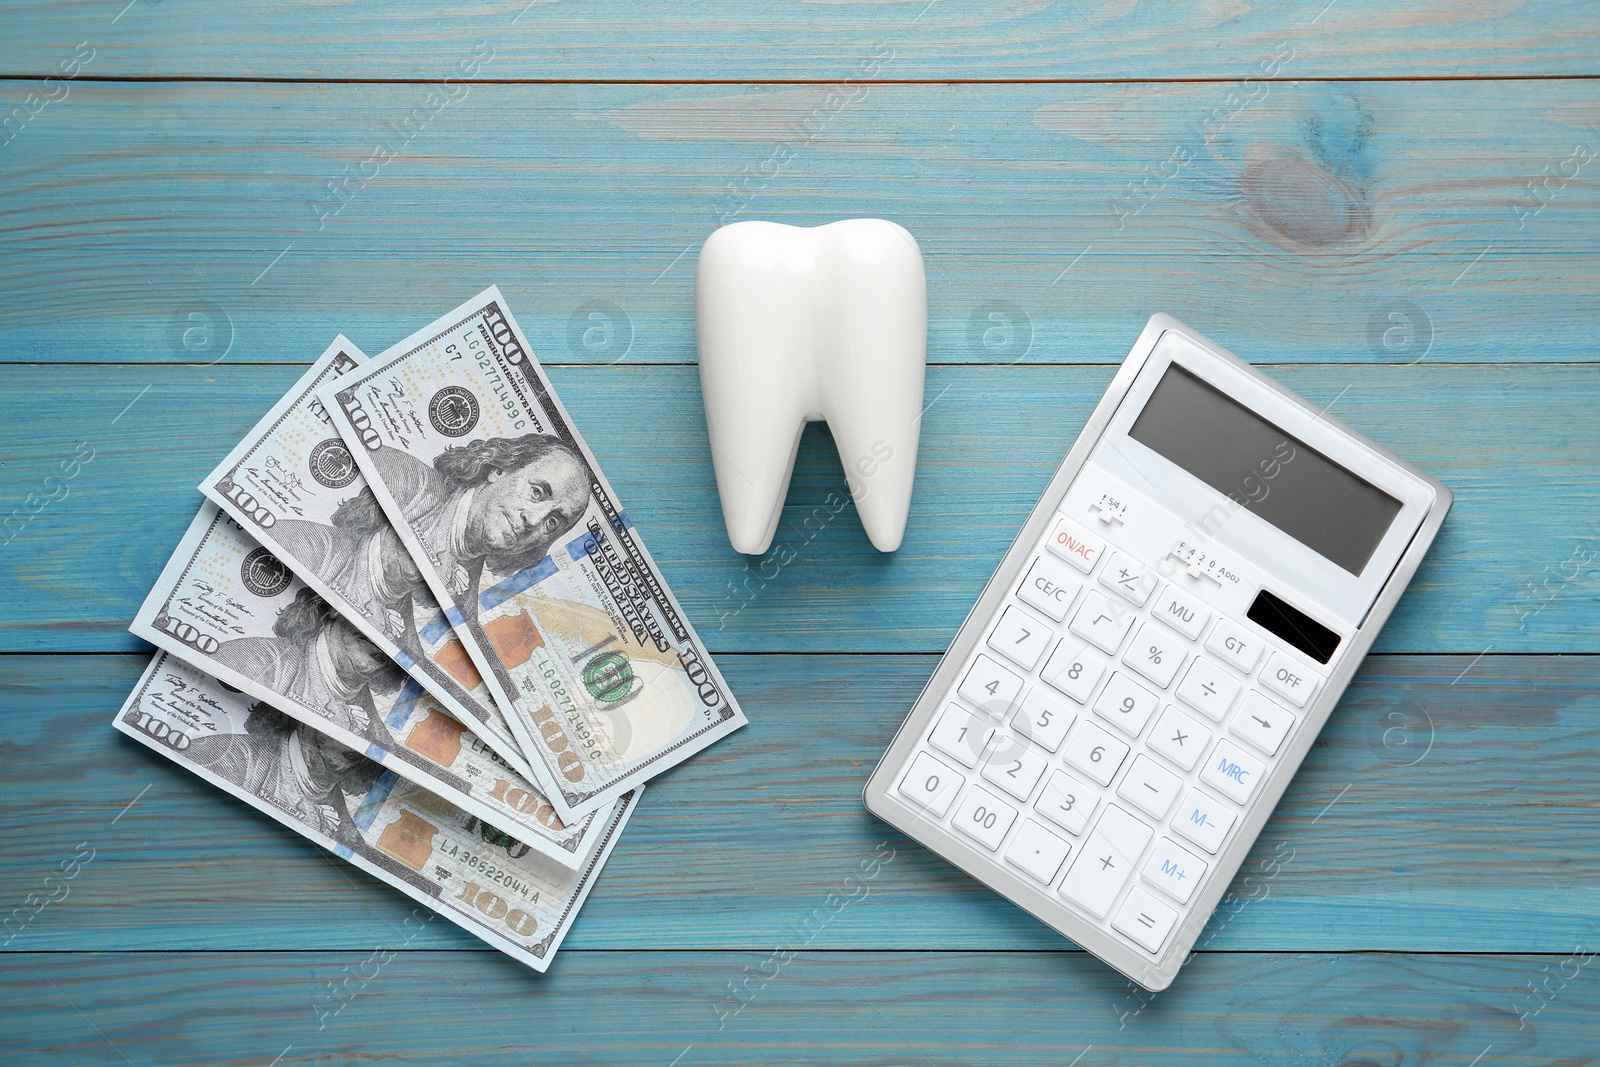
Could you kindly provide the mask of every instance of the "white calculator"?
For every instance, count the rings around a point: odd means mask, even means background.
[[[865,786],[866,807],[1151,991],[1167,988],[1433,540],[1452,502],[1450,489],[1341,424],[1171,317],[1156,314],[1149,322]]]

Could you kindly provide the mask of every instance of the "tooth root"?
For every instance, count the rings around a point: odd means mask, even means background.
[[[856,219],[809,229],[755,221],[723,226],[706,241],[697,267],[696,298],[701,377],[719,495],[734,550],[755,555],[768,550],[779,520],[805,420],[828,419],[863,526],[876,549],[893,552],[901,543],[914,480],[925,365],[926,291],[920,252],[909,232],[884,220]]]
[[[830,244],[839,244],[841,308],[831,319],[835,341],[819,356],[825,393],[824,414],[832,431],[862,525],[874,547],[883,552],[897,551],[902,541],[913,488],[924,387],[927,313],[925,279],[919,247],[909,233],[892,223],[876,221],[876,226],[850,229],[836,236],[821,228]]]

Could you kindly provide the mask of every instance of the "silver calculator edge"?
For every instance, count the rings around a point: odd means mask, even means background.
[[[1449,487],[1313,406],[1252,366],[1165,313],[1152,316],[975,603],[863,789],[863,802],[869,811],[998,892],[1151,992],[1163,990],[1172,982],[1336,704],[1420,564],[1452,505]],[[1216,872],[1154,962],[1076,916],[1065,902],[996,863],[993,857],[925,819],[921,809],[896,797],[892,784],[968,656],[1052,520],[1058,506],[1163,335],[1174,330],[1208,352],[1239,367],[1280,394],[1388,459],[1432,488],[1434,496],[1418,528],[1351,640],[1349,649],[1305,712],[1307,728],[1296,731],[1232,840],[1215,859]]]

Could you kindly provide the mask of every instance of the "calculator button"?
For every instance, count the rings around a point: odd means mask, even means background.
[[[927,753],[919,753],[898,786],[898,791],[909,800],[929,810],[931,814],[941,817],[947,812],[956,793],[965,782],[964,778]]]
[[[1170,824],[1178,833],[1211,854],[1216,854],[1236,817],[1234,812],[1223,802],[1196,788],[1191,788]]]
[[[1153,954],[1158,952],[1177,920],[1177,913],[1140,887],[1135,887],[1129,893],[1112,922],[1114,928]]]
[[[1076,719],[1076,710],[1043,687],[1037,686],[1031,688],[1012,720],[1012,726],[1019,734],[1052,753],[1057,751],[1067,731]]]
[[[1059,893],[1097,918],[1104,918],[1135,866],[1152,833],[1143,823],[1114,805],[1109,805],[1084,845],[1059,889]]]
[[[1071,632],[1087,640],[1107,653],[1115,653],[1117,649],[1135,621],[1136,614],[1123,605],[1113,603],[1101,593],[1092,591],[1085,597],[1083,603],[1074,616],[1069,628]]]
[[[1182,779],[1159,766],[1155,761],[1144,755],[1136,758],[1118,789],[1117,795],[1158,821],[1165,817],[1181,788]]]
[[[1284,740],[1293,728],[1295,720],[1294,715],[1253,691],[1247,695],[1243,704],[1230,723],[1232,732],[1254,748],[1268,756],[1275,755]]]
[[[1258,661],[1265,642],[1224,618],[1219,620],[1206,642],[1205,647],[1242,672],[1249,673]]]
[[[1070,520],[1060,519],[1046,541],[1048,548],[1056,555],[1065,560],[1078,570],[1086,574],[1090,572],[1098,561],[1105,547],[1102,540],[1092,535]]]
[[[954,704],[949,704],[929,737],[930,743],[941,752],[967,767],[975,767],[979,757],[996,731],[994,726]]]
[[[1015,810],[980,787],[974,786],[963,798],[952,821],[953,826],[982,845],[991,852],[997,850],[1018,814]]]
[[[1297,708],[1304,708],[1316,687],[1316,679],[1283,652],[1274,652],[1263,669],[1259,679],[1262,685],[1280,696]]]
[[[1200,776],[1202,782],[1215,788],[1229,798],[1242,805],[1248,800],[1265,772],[1265,765],[1225,738],[1218,741],[1216,746],[1207,758],[1207,762]]]
[[[1067,744],[1064,756],[1067,763],[1087,775],[1102,786],[1109,785],[1128,752],[1128,746],[1091,722],[1082,721]]]
[[[1191,707],[1201,712],[1214,721],[1220,722],[1240,691],[1241,685],[1235,678],[1213,663],[1198,656],[1189,669],[1175,694]]]
[[[1043,556],[1036,556],[1017,593],[1019,598],[1057,622],[1063,621],[1082,583],[1075,575]]]
[[[1075,639],[1067,638],[1059,642],[1040,676],[1053,687],[1080,704],[1085,703],[1105,672],[1106,662]]]
[[[1186,647],[1169,631],[1152,623],[1144,623],[1133,641],[1122,657],[1122,661],[1132,669],[1161,688],[1168,686],[1187,655]]]
[[[1049,624],[1036,619],[1018,607],[1007,607],[987,640],[988,646],[1026,671],[1031,671],[1038,662],[1054,634]]]
[[[1045,756],[1029,747],[1025,741],[1013,736],[1005,736],[985,764],[982,774],[983,778],[999,787],[1020,801],[1027,800],[1046,769],[1047,761]]]
[[[1056,771],[1052,775],[1035,806],[1036,813],[1050,820],[1071,834],[1080,835],[1099,802],[1099,792],[1064,771]]]
[[[1144,880],[1179,904],[1186,904],[1202,880],[1209,864],[1167,838],[1163,838],[1158,841],[1142,871]]]
[[[1097,715],[1116,726],[1130,737],[1138,737],[1160,703],[1158,696],[1130,679],[1128,675],[1116,672],[1092,706]]]
[[[1051,883],[1071,850],[1070,844],[1037,822],[1026,819],[1005,854],[1006,860],[1046,886]]]
[[[1191,640],[1197,639],[1210,618],[1210,610],[1178,589],[1175,584],[1170,583],[1152,610],[1152,616]]]
[[[1113,553],[1099,577],[1101,584],[1114,590],[1125,599],[1136,606],[1143,606],[1149,598],[1156,584],[1156,578],[1144,567],[1129,556],[1119,551]]]
[[[1184,713],[1172,705],[1168,705],[1158,720],[1147,741],[1148,747],[1163,756],[1184,771],[1192,770],[1211,740],[1212,732],[1198,720]]]
[[[1021,690],[1023,680],[987,656],[979,655],[957,691],[961,696],[995,719],[1002,719],[1011,708]]]

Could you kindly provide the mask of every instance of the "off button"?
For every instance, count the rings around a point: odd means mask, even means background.
[[[1275,652],[1269,659],[1258,678],[1262,685],[1298,708],[1304,708],[1316,689],[1316,679],[1300,665],[1281,652]]]

